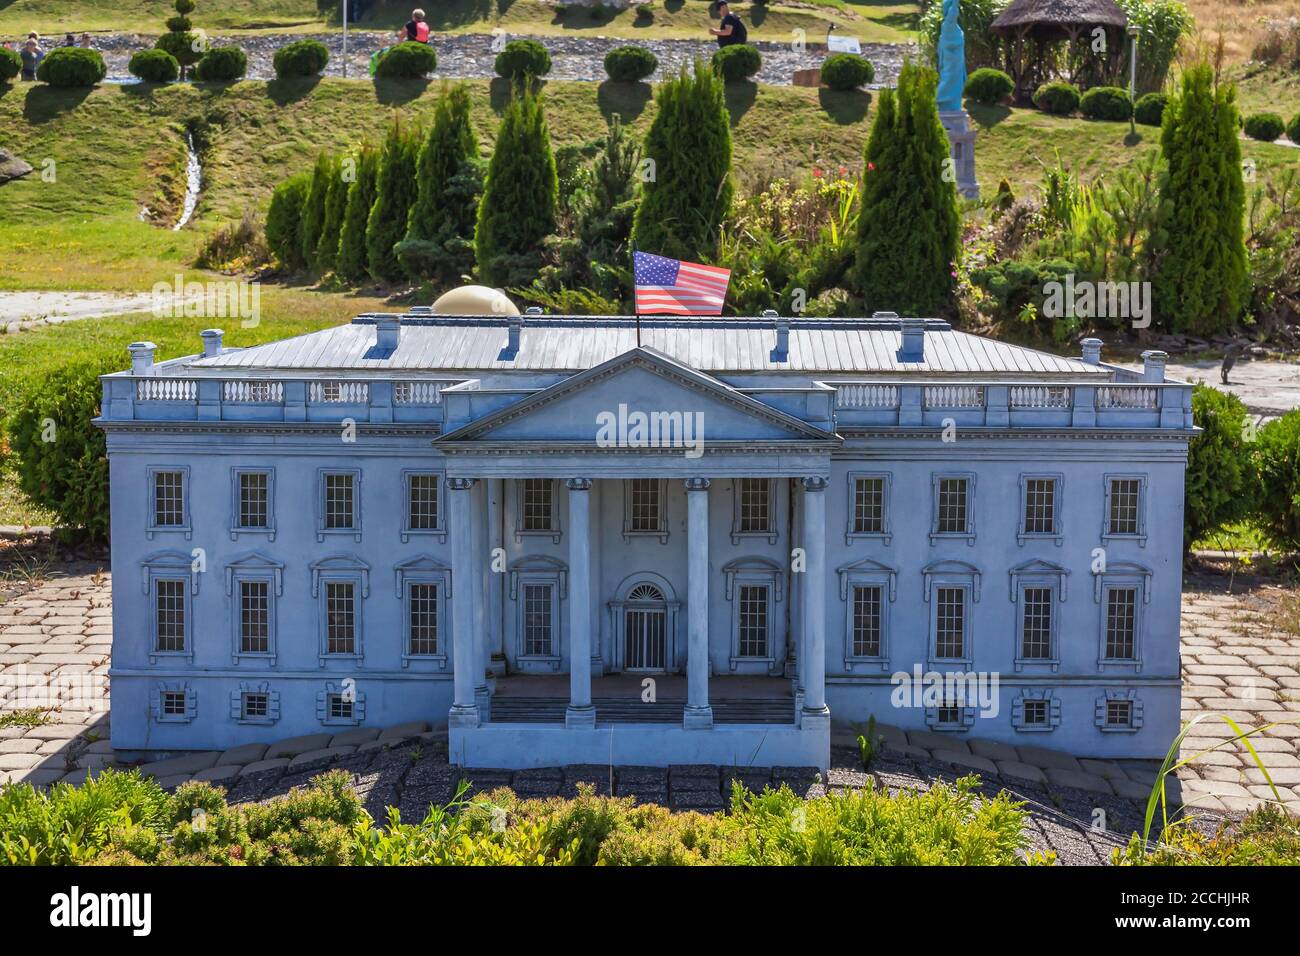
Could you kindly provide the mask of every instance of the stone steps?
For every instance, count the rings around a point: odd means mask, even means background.
[[[593,703],[596,709],[598,723],[681,723],[686,700],[659,700],[650,704],[636,699],[594,698]],[[493,697],[491,704],[491,723],[563,723],[569,699],[558,697]],[[793,700],[780,698],[770,699],[717,700],[712,702],[715,723],[793,724]]]

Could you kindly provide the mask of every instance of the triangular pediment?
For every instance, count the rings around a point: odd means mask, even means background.
[[[544,442],[626,448],[671,448],[683,445],[734,442],[838,441],[837,437],[750,397],[723,382],[651,350],[638,348],[540,391],[512,405],[445,434],[438,442]]]

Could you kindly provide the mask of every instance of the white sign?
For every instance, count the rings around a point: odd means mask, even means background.
[[[827,40],[828,51],[832,53],[848,53],[860,55],[861,51],[860,40],[855,37],[837,35],[833,33],[828,33]]]

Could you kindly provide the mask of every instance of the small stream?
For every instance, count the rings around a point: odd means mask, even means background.
[[[202,183],[202,171],[198,153],[194,146],[193,133],[186,131],[186,189],[183,207],[179,218],[172,231],[179,231],[190,221],[197,205]]]

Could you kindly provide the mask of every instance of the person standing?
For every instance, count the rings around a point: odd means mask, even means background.
[[[717,45],[721,48],[736,44],[744,44],[747,40],[747,29],[739,17],[732,13],[726,0],[718,0],[717,9],[721,19],[718,27],[709,29],[710,33],[716,37]]]
[[[44,53],[35,39],[29,38],[25,43],[21,52],[21,78],[25,81],[37,81],[37,70],[44,57]]]

